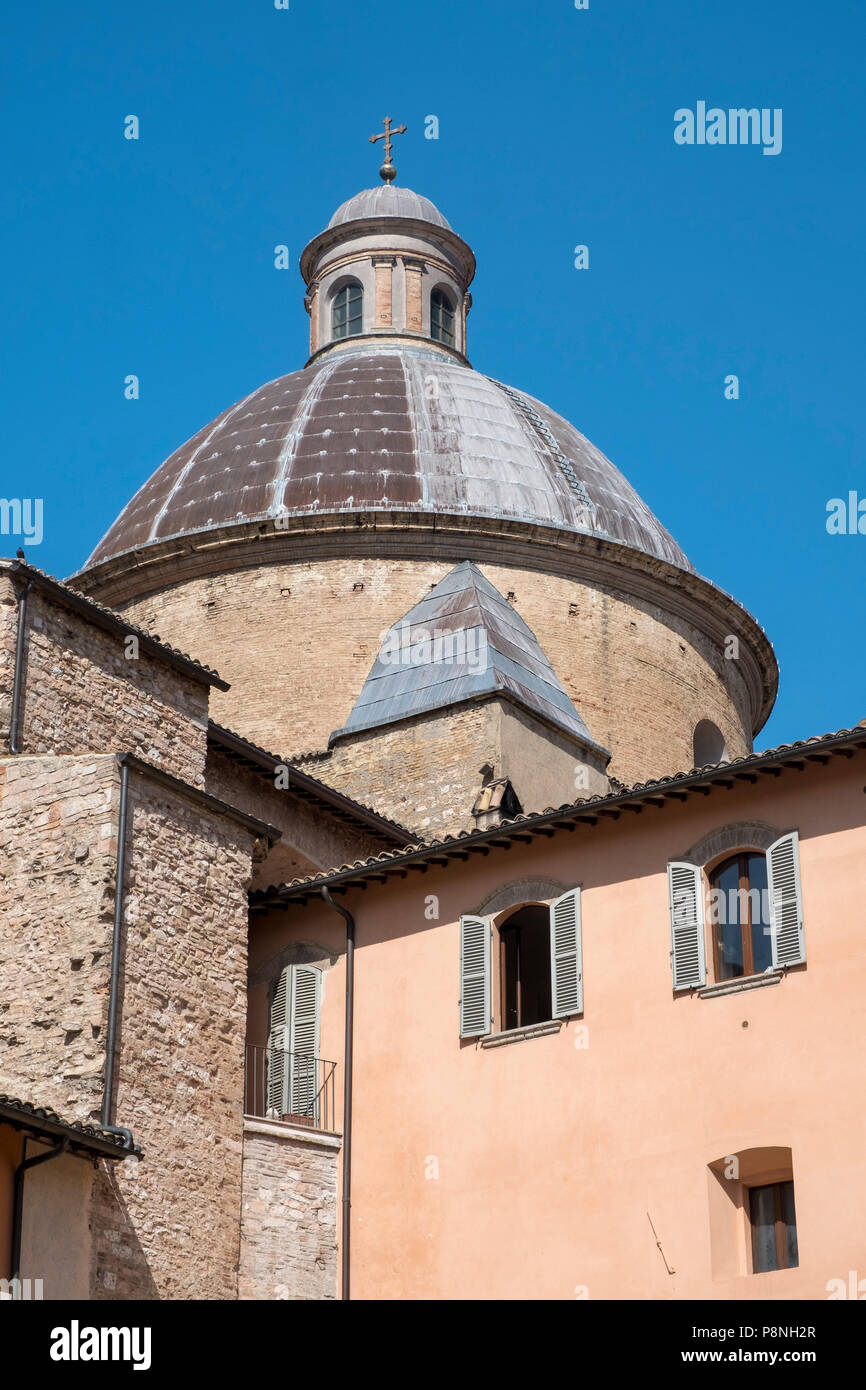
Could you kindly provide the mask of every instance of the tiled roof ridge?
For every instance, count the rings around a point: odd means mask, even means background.
[[[22,574],[35,580],[49,591],[65,598],[79,608],[84,607],[121,626],[147,644],[148,648],[176,663],[193,668],[207,678],[208,683],[228,691],[229,686],[216,671],[176,648],[128,619],[125,615],[84,594],[65,581],[60,580],[26,561],[19,558],[0,558],[0,570],[7,569],[14,574]]]
[[[353,870],[374,872],[377,866],[395,864],[402,859],[434,857],[438,852],[471,843],[507,838],[509,832],[544,824],[551,820],[566,820],[570,813],[575,815],[671,789],[740,772],[808,750],[854,741],[866,744],[866,719],[853,727],[810,737],[726,762],[712,764],[640,783],[614,793],[594,795],[585,799],[532,813],[523,813],[485,830],[462,831],[419,846],[390,851],[313,875],[257,890],[249,895],[254,902],[272,894],[299,892],[304,889],[316,889]]]
[[[46,1121],[80,1133],[87,1138],[93,1138],[110,1143],[121,1149],[126,1147],[123,1136],[104,1129],[101,1125],[83,1121],[71,1121],[63,1118],[49,1106],[39,1106],[34,1103],[22,1101],[16,1097],[0,1093],[0,1106],[17,1111],[24,1117],[39,1121]]]

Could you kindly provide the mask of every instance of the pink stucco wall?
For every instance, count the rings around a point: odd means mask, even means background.
[[[353,1298],[824,1299],[830,1279],[866,1274],[866,1109],[863,1105],[866,843],[863,753],[714,792],[522,845],[349,893],[343,900],[357,920],[352,1260]],[[799,831],[807,961],[772,986],[713,998],[672,994],[666,864],[724,824],[749,820]],[[582,885],[585,1014],[553,1034],[490,1049],[458,1037],[458,922],[498,887],[534,875]],[[765,1147],[792,1150],[800,1252],[799,1269],[756,1275],[746,1273],[744,1221],[720,1194],[707,1165],[727,1155]],[[294,940],[340,947],[344,923],[323,904],[312,902],[253,921],[251,953],[255,965]],[[342,1066],[344,967],[342,956],[326,976],[320,1053]],[[264,1031],[264,990],[251,997],[250,1038]],[[429,894],[439,896],[439,921],[424,917]]]

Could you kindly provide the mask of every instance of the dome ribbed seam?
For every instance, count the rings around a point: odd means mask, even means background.
[[[570,487],[589,512],[594,528],[597,523],[596,511],[583,483],[576,473],[572,464],[562,451],[555,437],[538,413],[520,393],[505,384],[488,377],[490,382],[509,397],[518,407],[539,435],[558,464]]]

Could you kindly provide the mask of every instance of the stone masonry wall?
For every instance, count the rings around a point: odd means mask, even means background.
[[[130,773],[127,864],[114,1122],[130,1128],[145,1154],[142,1162],[101,1163],[93,1185],[91,1295],[96,1298],[236,1298],[240,1208],[248,910],[253,834],[242,825],[133,769]],[[0,759],[0,1090],[55,1108],[67,1119],[98,1118],[103,1092],[121,770],[112,755]]]
[[[131,1128],[146,1157],[139,1165],[128,1162],[98,1176],[93,1196],[94,1261],[90,1287],[94,1298],[230,1299],[236,1297],[241,1174],[248,909],[246,894],[251,872],[252,834],[238,824],[134,773],[130,785],[129,867],[125,915],[122,1010],[115,1107],[116,1122]]]
[[[0,759],[0,1090],[53,1107],[66,1118],[86,1121],[101,1102],[111,945],[119,790],[117,766],[112,756],[71,758],[24,756]]]
[[[24,694],[20,745],[26,753],[76,754],[87,751],[129,751],[184,780],[203,785],[209,687],[142,650],[137,659],[126,659],[124,639],[88,622],[84,617],[53,602],[36,587],[28,598]],[[0,749],[8,751],[11,696],[19,609],[9,575],[0,573]]]
[[[341,1140],[335,1137],[294,1131],[290,1127],[270,1122],[246,1120],[245,1124],[243,1170],[243,1209],[238,1297],[245,1300],[335,1299],[337,1295],[337,1166]]]
[[[283,834],[262,862],[255,865],[252,887],[266,886],[370,857],[395,846],[393,842],[330,815],[326,808],[314,805],[293,794],[290,771],[286,788],[279,790],[267,775],[250,771],[217,749],[209,748],[206,772],[206,787],[210,793],[279,829]],[[318,776],[317,770],[311,767],[310,775]]]
[[[361,557],[266,565],[199,578],[137,600],[123,609],[136,621],[200,654],[233,684],[229,693],[213,692],[211,708],[215,718],[260,745],[290,754],[325,748],[330,733],[343,726],[369,672],[385,633],[452,568],[448,561]],[[723,732],[731,758],[750,750],[746,689],[736,665],[684,620],[618,592],[542,572],[483,563],[482,572],[503,594],[514,593],[513,605],[532,629],[597,743],[612,751],[610,774],[627,783],[691,768],[693,728],[702,717],[712,720]]]

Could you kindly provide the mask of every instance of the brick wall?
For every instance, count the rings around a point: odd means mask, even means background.
[[[410,721],[341,738],[326,758],[313,760],[304,769],[339,790],[348,792],[426,838],[476,828],[471,809],[484,781],[482,770],[487,763],[494,779],[508,776],[525,812],[531,812],[609,790],[602,757],[584,753],[580,747],[509,702],[493,699],[415,717]],[[578,765],[586,769],[586,781],[578,786],[575,775]]]
[[[181,779],[203,783],[209,687],[143,650],[136,659],[126,659],[124,639],[88,622],[86,618],[51,601],[47,595],[35,587],[28,598],[26,659],[20,747],[27,753],[80,753],[86,751],[131,751]],[[18,614],[13,585],[7,574],[0,574],[0,749],[8,751],[12,683]]]
[[[209,792],[280,830],[282,835],[262,862],[255,865],[252,887],[266,886],[372,856],[395,846],[392,840],[379,837],[330,814],[327,808],[309,803],[292,792],[291,771],[287,787],[278,790],[269,775],[248,770],[217,749],[209,748],[205,783]],[[311,766],[309,775],[318,776],[317,768]]]
[[[212,692],[213,717],[260,745],[290,753],[325,747],[330,733],[343,726],[368,674],[384,634],[450,570],[449,562],[360,557],[262,566],[200,578],[136,601],[127,609],[136,620],[204,656],[233,685],[229,693]],[[627,783],[692,767],[692,731],[700,718],[710,718],[723,732],[732,758],[749,751],[746,687],[736,665],[687,622],[618,592],[547,574],[483,563],[482,571],[503,593],[514,592],[514,606],[533,631],[596,741],[613,752],[609,773]]]
[[[418,718],[409,723],[358,734],[336,744],[329,758],[311,764],[307,770],[336,788],[375,806],[381,813],[395,819],[428,839],[445,832],[472,828],[471,807],[482,785],[481,769],[487,762],[498,771],[501,761],[498,706],[491,702]]]
[[[243,1163],[243,1205],[238,1292],[240,1299],[334,1299],[337,1295],[336,1191],[339,1138],[298,1132],[276,1123],[246,1120],[245,1125]]]

